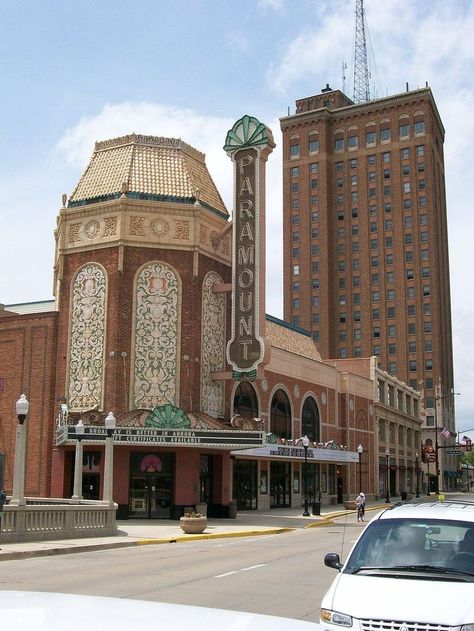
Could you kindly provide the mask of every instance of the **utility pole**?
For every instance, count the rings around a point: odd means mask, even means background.
[[[363,0],[356,0],[355,17],[356,15],[355,28],[354,65],[353,98],[354,102],[358,103],[362,102],[366,102],[370,100],[369,87],[369,76],[366,39],[365,26],[365,13]]]

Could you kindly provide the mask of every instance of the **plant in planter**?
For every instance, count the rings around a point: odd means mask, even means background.
[[[206,529],[207,525],[207,517],[199,512],[191,511],[193,512],[186,512],[183,517],[180,518],[180,526],[184,533],[189,534],[200,534]]]

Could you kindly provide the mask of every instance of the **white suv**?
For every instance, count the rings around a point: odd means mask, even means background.
[[[385,510],[375,516],[359,536],[344,565],[336,553],[326,554],[325,565],[340,570],[321,603],[320,620],[325,630],[349,628],[358,631],[474,631],[474,504],[458,501],[402,504]]]

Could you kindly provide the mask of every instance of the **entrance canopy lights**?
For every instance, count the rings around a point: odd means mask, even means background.
[[[275,434],[271,433],[266,433],[267,443],[272,444],[279,444],[287,446],[304,447],[304,440],[308,439],[307,447],[318,449],[324,449],[346,451],[348,446],[339,444],[334,439],[326,442],[312,442],[307,436],[294,439],[287,439],[279,437]]]

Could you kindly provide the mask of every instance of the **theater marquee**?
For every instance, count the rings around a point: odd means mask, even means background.
[[[133,445],[150,447],[194,447],[222,449],[245,449],[259,447],[266,444],[265,433],[260,431],[212,430],[180,429],[168,429],[125,427],[117,427],[114,432],[114,443],[118,446]],[[86,426],[82,440],[85,445],[98,445],[103,444],[107,435],[105,427],[94,427]],[[77,437],[74,426],[64,425],[57,429],[56,440],[56,445],[75,444]]]
[[[228,133],[224,148],[234,163],[234,204],[233,231],[233,299],[231,336],[227,348],[227,359],[233,370],[234,378],[256,379],[259,366],[268,361],[264,340],[265,332],[265,161],[275,145],[270,130],[255,118],[246,115],[236,123]]]

